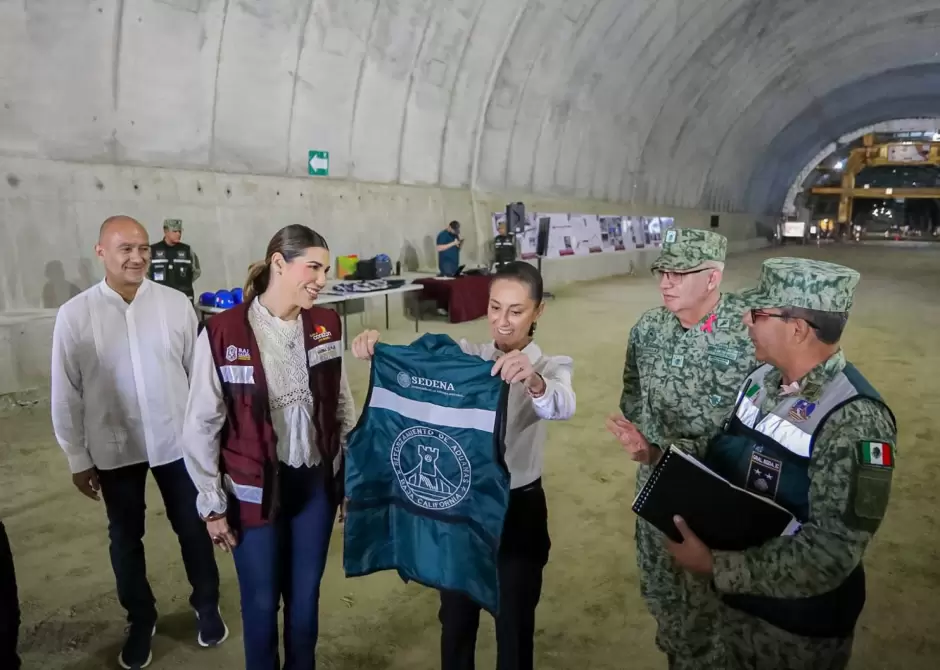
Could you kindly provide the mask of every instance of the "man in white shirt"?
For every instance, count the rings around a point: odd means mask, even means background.
[[[102,223],[96,253],[105,267],[106,279],[67,302],[58,312],[53,337],[52,366],[52,419],[57,440],[67,456],[74,485],[86,496],[97,501],[102,493],[109,522],[110,552],[119,600],[128,613],[128,636],[118,660],[123,668],[145,668],[152,660],[151,643],[157,618],[154,598],[146,574],[143,538],[145,526],[145,487],[148,470],[152,471],[162,496],[169,521],[179,539],[184,565],[192,590],[190,602],[197,615],[199,645],[219,645],[229,634],[219,612],[219,577],[211,540],[195,510],[196,490],[186,470],[180,445],[197,324],[194,310],[184,294],[145,279],[151,255],[147,232],[135,219],[117,215]]]

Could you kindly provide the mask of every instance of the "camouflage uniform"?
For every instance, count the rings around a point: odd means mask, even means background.
[[[664,448],[677,440],[693,454],[702,455],[708,438],[715,434],[733,408],[740,382],[756,365],[752,345],[742,320],[746,307],[739,296],[724,293],[713,311],[692,328],[685,330],[676,316],[662,306],[646,312],[629,333],[620,411],[637,426],[650,443]],[[639,518],[636,523],[637,556],[642,594],[657,623],[657,645],[670,658],[670,668],[722,668],[723,664],[715,615],[723,606],[706,578],[697,577],[675,567],[658,530]],[[667,231],[661,256],[653,263],[653,269],[685,272],[725,260],[727,239],[708,230],[675,229]],[[637,492],[642,487],[653,468],[640,465],[637,474]]]
[[[734,483],[771,498],[794,513],[803,525],[797,535],[780,537],[741,552],[713,551],[713,581],[728,606],[721,613],[722,636],[736,666],[750,670],[842,669],[848,666],[855,624],[865,600],[862,555],[883,518],[888,502],[895,458],[896,428],[894,417],[875,390],[845,358],[841,349],[804,376],[796,386],[783,389],[781,372],[768,364],[754,371],[742,386],[734,417],[708,447],[705,462]],[[849,312],[859,276],[853,269],[816,261],[776,258],[764,262],[758,288],[742,295],[751,308],[801,308],[829,312]]]

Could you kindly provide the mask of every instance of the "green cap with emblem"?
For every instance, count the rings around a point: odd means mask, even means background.
[[[727,249],[727,237],[707,230],[682,228],[670,228],[664,234],[662,251],[659,257],[652,263],[651,270],[657,270],[682,272],[697,269],[701,267],[724,262]]]
[[[164,219],[163,226],[164,230],[172,232],[182,232],[182,228],[183,228],[181,219]]]
[[[742,297],[750,308],[773,308],[794,307],[825,312],[848,312],[852,306],[855,289],[861,277],[856,270],[837,264],[810,259],[781,257],[769,259],[763,262],[757,287],[742,293]]]

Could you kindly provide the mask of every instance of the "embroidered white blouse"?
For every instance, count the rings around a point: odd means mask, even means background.
[[[312,417],[313,398],[309,389],[309,371],[301,318],[286,321],[272,315],[257,299],[249,306],[248,319],[259,346],[262,365],[269,391],[269,401],[274,429],[278,439],[277,448],[279,461],[291,467],[319,465],[321,457],[316,445],[316,432]],[[198,490],[197,509],[202,516],[226,511],[226,490],[232,491],[232,481],[223,482],[219,473],[220,433],[226,419],[221,386],[212,356],[208,336],[204,330],[197,340],[194,353],[193,370],[183,434],[186,466]],[[356,418],[354,404],[344,362],[342,368],[338,409],[340,428],[340,446],[344,451],[348,433],[354,427]],[[342,450],[333,464],[334,471],[338,470]]]

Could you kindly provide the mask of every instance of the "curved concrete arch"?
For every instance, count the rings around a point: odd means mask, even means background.
[[[331,176],[369,182],[531,192],[538,194],[720,210],[766,209],[781,200],[778,178],[761,165],[797,118],[813,121],[793,155],[807,156],[860,115],[835,109],[829,92],[883,73],[940,62],[936,38],[940,17],[935,0],[808,2],[804,0],[635,0],[455,0],[446,4],[425,0],[273,0],[263,3],[220,0],[104,0],[94,3],[0,3],[0,42],[5,50],[0,81],[0,155],[111,164],[294,176],[306,174],[307,148],[331,151]],[[913,81],[892,88],[897,99],[930,98]],[[859,91],[854,105],[877,104]],[[879,105],[878,119],[891,112]]]
[[[761,163],[747,182],[744,205],[747,209],[769,213],[778,213],[792,181],[810,158],[828,144],[859,128],[884,121],[905,117],[940,117],[940,98],[931,93],[940,85],[940,65],[921,65],[888,72],[858,81],[832,91],[815,105],[806,108],[783,129],[779,131],[767,148],[767,159]],[[823,129],[814,122],[820,108],[827,110],[827,126]]]

